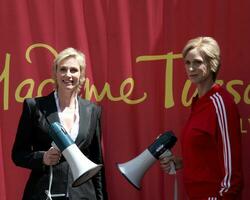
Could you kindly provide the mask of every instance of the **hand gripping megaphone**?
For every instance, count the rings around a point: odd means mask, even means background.
[[[125,163],[119,164],[117,164],[118,169],[121,173],[136,189],[140,189],[140,183],[142,178],[147,170],[159,159],[162,154],[165,154],[165,152],[170,150],[175,144],[177,140],[175,136],[172,131],[168,131],[156,138],[156,139],[149,147],[136,157],[133,159]]]
[[[74,187],[79,186],[87,181],[92,177],[97,174],[100,169],[102,168],[102,164],[96,164],[88,159],[80,150],[73,141],[61,124],[57,122],[53,122],[55,123],[50,124],[50,129],[49,134],[52,139],[53,140],[52,145],[60,150],[68,163],[72,172],[74,181],[73,180],[72,187]]]

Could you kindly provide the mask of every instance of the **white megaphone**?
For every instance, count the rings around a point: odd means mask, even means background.
[[[140,189],[140,185],[141,180],[145,173],[155,162],[155,161],[159,159],[161,155],[165,154],[170,151],[170,150],[175,144],[177,140],[172,131],[168,131],[156,138],[156,139],[149,147],[136,157],[133,159],[125,163],[119,164],[117,164],[117,166],[122,175],[137,189]]]
[[[100,169],[102,168],[102,164],[96,164],[88,159],[80,150],[77,146],[73,141],[61,124],[57,122],[53,122],[55,123],[50,124],[50,129],[49,134],[53,140],[52,145],[60,150],[68,163],[72,172],[74,181],[72,184],[72,187],[76,187],[84,183],[97,174]]]

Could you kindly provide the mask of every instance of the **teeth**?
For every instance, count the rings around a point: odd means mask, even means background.
[[[64,83],[73,83],[73,81],[69,81],[63,80]]]

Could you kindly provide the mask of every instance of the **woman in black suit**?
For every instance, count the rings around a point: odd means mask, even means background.
[[[52,140],[49,135],[49,130],[47,120],[51,123],[59,121],[85,156],[95,163],[99,164],[103,163],[100,139],[100,107],[86,100],[81,99],[78,94],[85,79],[85,58],[82,53],[72,48],[67,48],[58,54],[54,62],[53,68],[53,72],[55,83],[55,90],[47,96],[26,99],[23,104],[23,111],[19,123],[15,140],[12,151],[12,159],[17,166],[31,169],[31,173],[26,185],[22,200],[44,200],[48,199],[59,200],[65,199],[74,200],[86,199],[91,200],[102,200],[107,199],[104,176],[104,170],[99,171],[95,176],[85,183],[78,187],[72,187],[73,177],[67,161],[63,157],[58,149],[51,147]]]

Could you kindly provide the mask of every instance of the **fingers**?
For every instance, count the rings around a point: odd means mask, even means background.
[[[52,155],[61,155],[61,154],[60,150],[57,149],[53,147],[51,147],[47,152]]]
[[[168,165],[166,164],[170,164],[168,163],[174,159],[174,157],[172,156],[170,157],[164,157],[160,159],[160,163],[163,164]]]
[[[52,147],[47,151],[45,152],[43,157],[43,161],[45,165],[55,165],[59,163],[61,156],[61,152],[59,150]]]
[[[170,165],[160,165],[162,169],[165,173],[169,173],[171,168],[170,169]]]
[[[171,169],[171,162],[173,162],[173,156],[169,157],[165,157],[161,159],[160,160],[160,166],[164,172],[169,173],[170,173]]]

